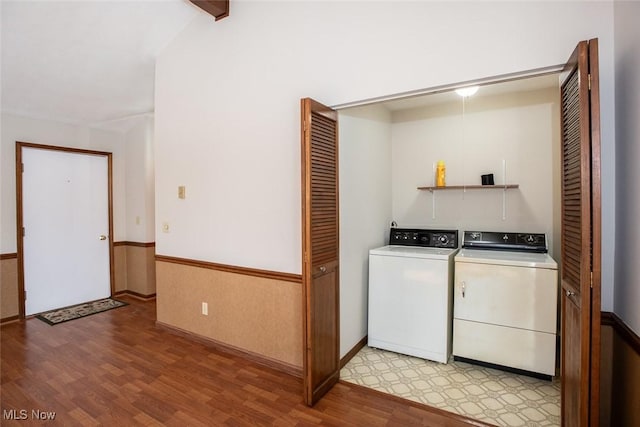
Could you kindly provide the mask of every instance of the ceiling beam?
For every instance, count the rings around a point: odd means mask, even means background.
[[[216,21],[228,16],[229,14],[229,0],[190,0],[192,3],[208,13],[214,16]]]

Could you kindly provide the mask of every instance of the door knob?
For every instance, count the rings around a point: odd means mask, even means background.
[[[325,266],[322,266],[318,269],[323,273],[327,271],[325,270],[327,270]]]
[[[575,292],[568,290],[566,290],[566,295],[567,297],[574,296],[575,296]]]
[[[464,281],[462,282],[461,283],[462,296],[464,299],[465,295],[466,289],[466,283]]]
[[[105,235],[100,235],[99,238],[99,240],[106,240],[107,238],[107,236]]]

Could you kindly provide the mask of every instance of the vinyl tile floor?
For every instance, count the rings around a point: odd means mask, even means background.
[[[452,360],[448,364],[444,364],[373,348],[366,346],[344,366],[340,374],[340,379],[448,411],[500,426],[514,427],[518,426],[533,427],[560,426],[560,382],[557,376],[551,381],[538,379]]]

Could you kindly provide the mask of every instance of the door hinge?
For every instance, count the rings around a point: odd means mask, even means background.
[[[590,288],[593,288],[593,273],[591,270],[590,275]]]
[[[25,227],[22,227],[22,236],[25,237],[26,235],[26,231]]]
[[[24,163],[21,163],[21,172],[24,173]]]
[[[591,91],[591,74],[588,74],[588,90]]]
[[[24,299],[26,302],[27,298],[27,292],[25,289],[24,294]]]

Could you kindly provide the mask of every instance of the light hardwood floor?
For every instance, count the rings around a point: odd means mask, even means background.
[[[301,379],[258,364],[238,356],[215,350],[203,344],[155,327],[155,301],[145,302],[125,297],[128,306],[51,327],[36,318],[1,326],[1,380],[0,403],[2,414],[1,425],[125,426],[144,425],[191,426],[298,425],[371,426],[396,425],[454,426],[487,425],[347,383],[339,383],[312,409],[303,404]],[[56,414],[53,421],[35,420],[37,410]]]

